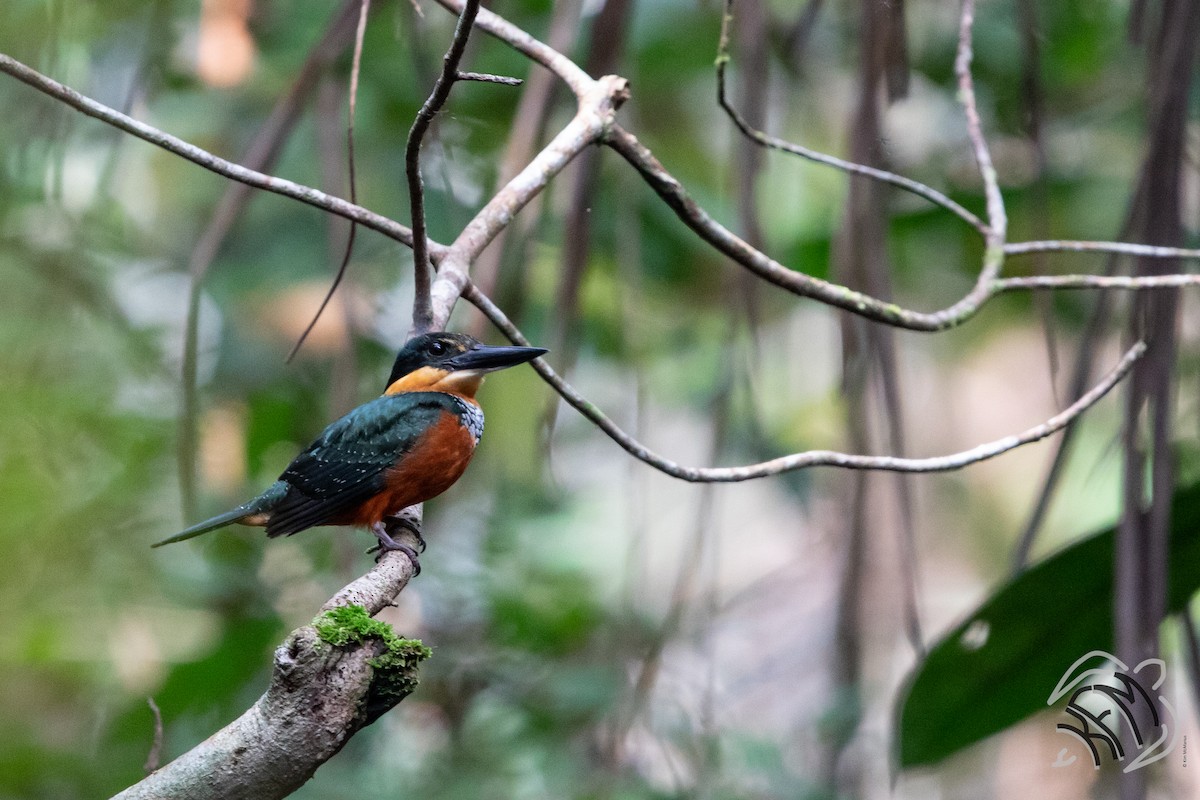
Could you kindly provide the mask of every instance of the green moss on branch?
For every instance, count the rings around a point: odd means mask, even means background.
[[[370,693],[367,702],[367,716],[373,719],[413,692],[418,684],[418,665],[432,655],[431,650],[420,641],[400,637],[388,623],[372,618],[362,605],[349,605],[328,610],[314,619],[313,626],[322,642],[337,647],[342,647],[376,641],[383,645],[382,651],[369,662],[374,671]]]

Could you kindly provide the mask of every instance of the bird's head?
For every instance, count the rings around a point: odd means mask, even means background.
[[[510,346],[487,346],[468,335],[446,332],[435,332],[417,336],[408,341],[398,353],[384,393],[390,395],[415,391],[444,391],[473,398],[486,373],[528,362],[549,351],[543,348]]]

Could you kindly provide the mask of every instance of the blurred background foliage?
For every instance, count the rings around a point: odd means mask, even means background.
[[[425,571],[384,617],[435,649],[416,694],[350,743],[296,797],[826,797],[850,770],[863,797],[890,793],[888,723],[897,686],[915,658],[902,633],[897,507],[890,476],[873,479],[859,643],[862,669],[856,698],[836,690],[831,670],[848,477],[832,470],[712,488],[677,484],[639,464],[553,399],[527,368],[494,378],[483,392],[489,431],[468,476],[427,510]],[[230,530],[161,551],[147,546],[184,525],[178,472],[179,380],[192,251],[227,181],[86,118],[4,76],[0,92],[0,556],[5,565],[0,632],[0,798],[99,798],[138,780],[154,734],[148,696],[163,710],[166,758],[188,749],[248,706],[264,688],[273,648],[339,587],[370,565],[363,534],[333,529],[268,543],[255,531]],[[568,315],[560,289],[574,174],[567,172],[512,228],[497,268],[497,299],[586,393],[652,446],[684,463],[743,463],[806,448],[846,447],[837,316],[825,309],[747,282],[684,228],[617,156],[603,151],[586,211],[592,244]],[[327,421],[376,394],[410,322],[411,254],[391,241],[360,230],[347,284],[293,365],[282,359],[316,307],[340,255],[346,225],[289,199],[257,194],[225,240],[202,286],[199,321],[198,516],[224,509],[266,484]],[[121,2],[6,0],[0,8],[0,50],[89,95],[218,154],[238,160],[330,21],[332,4],[257,0]],[[1144,53],[1126,39],[1127,4],[1100,0],[1035,4],[1041,164],[1033,143],[1020,0],[992,0],[978,10],[975,78],[1012,222],[1010,238],[1117,238],[1144,145]],[[1095,297],[1082,293],[999,299],[968,326],[938,336],[898,333],[908,438],[915,455],[949,452],[1031,426],[1061,407],[1074,346]],[[617,70],[634,88],[622,118],[718,220],[739,227],[738,139],[715,105],[713,63],[721,14],[716,2],[644,0],[632,4]],[[1045,443],[959,473],[915,479],[921,613],[927,638],[945,630],[1004,576],[1053,449]],[[360,204],[407,222],[402,152],[410,121],[429,88],[454,19],[434,4],[377,0],[364,51],[356,130]],[[801,38],[801,6],[766,2],[767,128],[819,150],[845,154],[855,94],[858,6],[829,4]],[[910,94],[887,108],[885,152],[890,164],[982,214],[983,200],[952,83],[957,4],[907,2]],[[522,89],[460,83],[424,154],[431,236],[448,242],[495,188]],[[754,188],[766,250],[797,269],[827,277],[848,186],[844,174],[772,153]],[[1058,749],[1052,721],[1037,720],[897,783],[901,797],[1085,796],[1091,775],[1046,788],[1047,766]],[[966,225],[910,196],[892,195],[886,240],[899,302],[927,310],[956,300],[975,278],[982,246]],[[1036,553],[1043,554],[1114,518],[1118,502],[1117,404],[1109,400],[1088,414]],[[326,73],[271,172],[344,195],[346,53]],[[528,78],[528,62],[477,33],[467,68]],[[511,0],[495,10],[543,38],[553,10],[548,0]],[[1100,271],[1100,256],[1010,260],[1009,271]],[[578,20],[570,54],[583,61],[602,3],[566,7]],[[1197,327],[1184,322],[1183,385],[1195,385]],[[1196,242],[1200,184],[1193,169],[1186,188],[1189,235]],[[570,97],[554,93],[546,130],[569,118]],[[454,325],[497,338],[461,303]],[[1195,431],[1192,395],[1180,399],[1181,431]],[[1110,364],[1118,337],[1106,336],[1101,349]],[[846,718],[854,737],[835,742]]]

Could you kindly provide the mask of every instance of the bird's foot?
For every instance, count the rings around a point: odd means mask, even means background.
[[[397,541],[391,536],[382,522],[372,524],[370,529],[377,539],[377,545],[367,550],[368,554],[378,552],[376,563],[380,560],[386,552],[396,550],[404,553],[411,561],[414,569],[413,576],[420,575],[421,568],[417,552],[412,547]]]
[[[391,516],[384,519],[384,524],[389,533],[401,528],[409,531],[416,537],[418,544],[418,552],[424,553],[426,549],[426,542],[422,534],[421,528],[416,522],[409,518],[404,516]]]

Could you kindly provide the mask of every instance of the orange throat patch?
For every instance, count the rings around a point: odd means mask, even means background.
[[[385,395],[425,391],[442,392],[463,397],[473,402],[476,394],[484,379],[486,373],[476,370],[460,370],[452,371],[429,367],[422,367],[400,378],[387,387]]]

